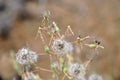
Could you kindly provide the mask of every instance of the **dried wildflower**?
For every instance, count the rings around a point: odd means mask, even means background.
[[[85,69],[84,65],[77,63],[73,63],[75,64],[71,64],[71,66],[70,66],[68,71],[71,76],[84,76],[86,72],[85,73],[86,67]]]
[[[62,55],[67,53],[72,52],[73,48],[72,44],[62,39],[55,39],[52,46],[52,50],[59,55]]]
[[[103,80],[101,76],[97,74],[93,74],[89,76],[89,80]]]
[[[31,62],[36,62],[38,57],[36,53],[36,52],[33,51],[27,48],[23,48],[19,50],[16,55],[16,61],[21,64],[23,65],[28,64]]]

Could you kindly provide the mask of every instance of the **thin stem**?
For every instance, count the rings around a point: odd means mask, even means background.
[[[92,62],[93,58],[92,58],[85,63],[85,64],[86,69],[91,62]]]
[[[51,45],[53,38],[54,40],[54,35],[53,33],[50,39],[49,46]]]
[[[62,79],[63,80],[65,79],[66,75],[64,75]]]
[[[72,79],[72,77],[70,77],[65,71],[64,73],[65,75],[68,79]]]
[[[74,37],[74,33],[69,25],[68,27],[67,25],[67,28],[65,32],[65,36],[67,36],[67,34],[72,34]]]
[[[38,70],[40,70],[52,73],[53,71],[40,67],[37,67]],[[37,71],[36,69],[35,71]]]
[[[38,56],[46,56],[48,54],[43,53],[45,54],[38,54]]]

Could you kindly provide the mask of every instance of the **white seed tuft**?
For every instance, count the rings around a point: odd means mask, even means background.
[[[27,48],[23,48],[19,50],[16,55],[16,61],[21,64],[23,65],[28,64],[32,62],[37,62],[37,60],[38,56],[37,56],[36,52],[33,51]]]
[[[75,80],[86,80],[84,76],[79,76],[81,75],[77,76],[77,79]]]
[[[52,49],[56,54],[61,55],[66,54],[72,52],[73,48],[72,44],[62,39],[55,39],[52,46]]]
[[[89,80],[104,80],[101,78],[103,77],[97,74],[93,74],[89,76]]]
[[[86,67],[85,69],[84,65],[77,63],[73,63],[75,64],[71,64],[69,68],[68,73],[72,76],[84,76],[86,74],[85,70],[86,72]]]

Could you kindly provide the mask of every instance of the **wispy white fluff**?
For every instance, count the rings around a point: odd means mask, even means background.
[[[69,68],[68,73],[72,76],[76,76],[76,77],[80,76],[84,76],[86,73],[86,69],[83,64],[75,63],[73,64],[71,64]]]
[[[52,46],[52,49],[56,54],[61,55],[66,54],[72,52],[73,48],[72,44],[62,39],[55,39]]]
[[[103,77],[97,74],[93,74],[89,76],[89,80],[104,80],[101,78]]]
[[[36,53],[36,52],[33,51],[27,48],[23,48],[19,50],[16,55],[16,61],[21,64],[24,65],[25,64],[29,64],[31,62],[36,62],[38,57]]]

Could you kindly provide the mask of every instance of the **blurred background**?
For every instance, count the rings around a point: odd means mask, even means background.
[[[19,49],[27,45],[25,44],[28,43],[30,48],[34,50],[39,53],[43,53],[40,40],[35,41],[35,36],[37,32],[37,30],[41,22],[43,13],[48,9],[51,13],[51,20],[54,20],[60,27],[63,32],[66,26],[71,25],[71,27],[77,36],[79,34],[83,35],[83,37],[88,35],[90,36],[94,36],[101,40],[102,44],[105,48],[98,57],[92,64],[90,67],[91,67],[91,72],[95,67],[96,72],[103,76],[104,80],[120,80],[120,28],[120,0],[0,0],[0,78],[2,77],[6,80],[11,80],[11,79],[16,73],[14,69],[13,68],[12,61],[10,56],[10,52],[13,51],[16,53]],[[49,67],[47,63],[49,62],[47,58],[49,57],[45,56],[44,56],[40,58],[39,64],[43,67],[47,68]],[[49,76],[43,75],[47,73],[43,72],[40,72],[40,76],[43,78],[47,78],[49,80]]]

